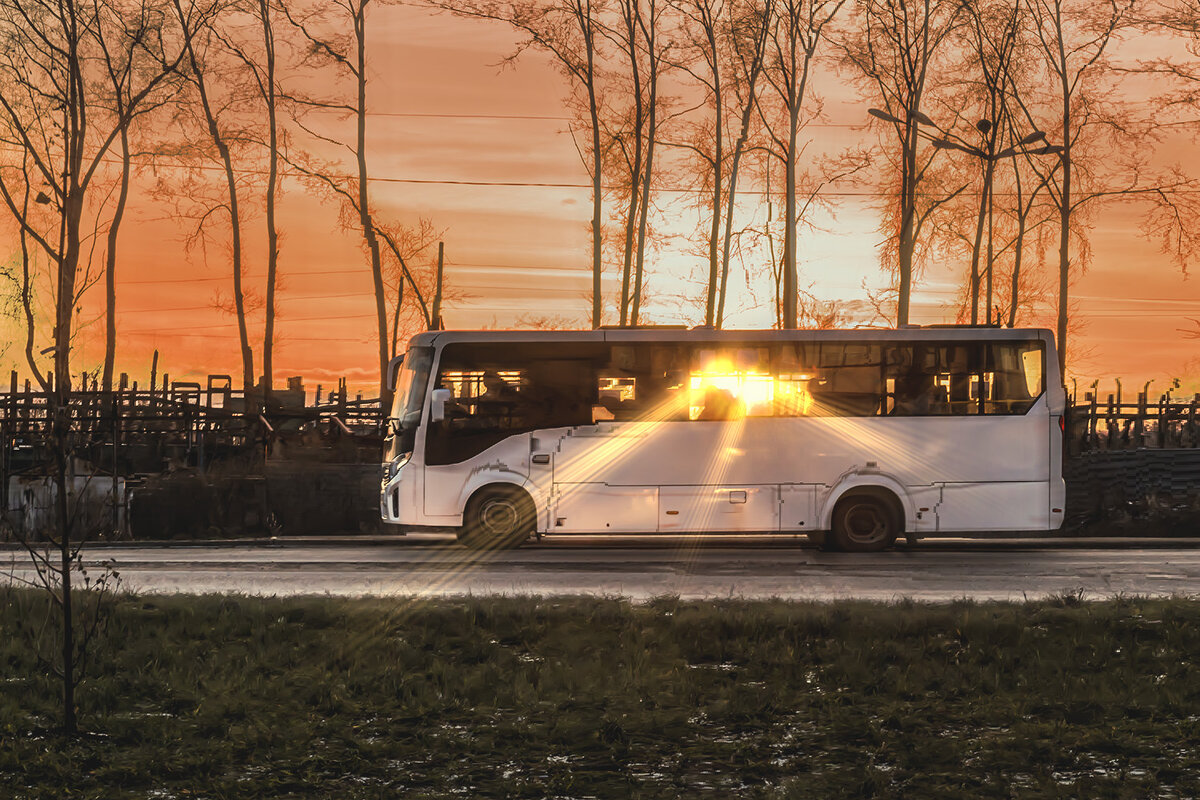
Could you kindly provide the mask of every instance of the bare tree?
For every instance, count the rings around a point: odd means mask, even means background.
[[[932,66],[941,46],[960,20],[961,4],[941,3],[936,0],[918,0],[912,3],[896,3],[889,0],[857,0],[855,14],[850,21],[854,31],[848,34],[842,48],[845,59],[882,105],[875,115],[891,126],[898,145],[899,178],[898,203],[893,206],[896,222],[894,235],[895,253],[885,256],[885,263],[894,264],[898,279],[896,325],[906,325],[909,319],[915,252],[921,225],[935,206],[945,202],[945,196],[930,206],[919,190],[934,156],[921,157],[921,125],[933,125],[923,110]]]
[[[730,261],[739,170],[747,147],[763,65],[767,36],[773,17],[773,0],[764,3],[729,0],[677,0],[675,8],[681,20],[682,47],[672,66],[689,75],[705,89],[704,120],[695,126],[693,134],[685,142],[667,142],[693,152],[701,167],[705,209],[709,217],[706,230],[708,272],[705,295],[705,325],[721,327]],[[731,132],[735,138],[731,154],[726,147],[726,128],[735,122],[740,123]]]
[[[731,54],[736,65],[732,73],[734,96],[740,109],[740,122],[728,174],[728,186],[726,191],[724,223],[717,308],[714,322],[716,327],[723,327],[729,276],[738,180],[743,157],[748,153],[750,129],[754,111],[758,108],[759,80],[765,68],[768,41],[775,19],[776,9],[774,0],[766,0],[761,8],[755,4],[738,13],[736,8],[731,8],[729,35],[732,41]],[[713,293],[710,285],[709,296]]]
[[[273,0],[245,0],[225,8],[227,13],[236,13],[238,23],[217,27],[216,33],[225,48],[241,62],[259,107],[266,129],[266,136],[259,140],[266,159],[266,176],[264,192],[267,273],[263,295],[264,329],[262,348],[263,402],[270,404],[273,385],[273,362],[276,315],[276,294],[278,286],[279,230],[276,221],[276,211],[280,184],[279,172],[282,144],[282,133],[279,122],[280,93],[277,72],[278,53],[274,15],[279,9]]]
[[[195,235],[202,240],[209,220],[213,214],[224,210],[229,221],[233,309],[237,324],[242,366],[243,390],[252,390],[255,384],[254,355],[250,342],[247,318],[247,291],[244,286],[243,212],[239,176],[234,164],[234,151],[243,148],[252,138],[245,128],[247,118],[253,119],[253,113],[245,107],[244,86],[245,64],[240,72],[229,61],[230,51],[219,36],[206,26],[186,42],[187,76],[194,89],[194,97],[190,92],[181,103],[181,116],[188,118],[198,116],[220,166],[225,183],[223,197],[211,202],[204,201]],[[172,0],[181,25],[188,24],[182,0]],[[195,145],[190,151],[199,159],[209,160],[211,151]],[[235,9],[232,5],[224,4],[218,9],[228,18]],[[194,199],[197,192],[189,191],[174,199]]]
[[[993,216],[995,174],[1002,137],[1010,132],[1011,114],[1007,113],[1006,100],[1013,89],[1010,83],[1011,67],[1022,17],[1022,1],[1017,0],[1010,8],[976,2],[965,3],[967,42],[964,49],[969,55],[975,79],[970,81],[981,116],[974,126],[981,139],[978,146],[960,143],[960,148],[979,156],[982,166],[982,178],[976,227],[971,259],[971,279],[970,316],[971,324],[978,324],[980,293],[980,258],[985,222],[990,226]],[[994,252],[992,236],[989,226],[987,244],[985,317],[990,323],[991,317]]]
[[[950,66],[940,102],[953,117],[952,123],[933,140],[934,147],[969,154],[968,159],[951,152],[948,167],[966,183],[978,185],[978,192],[960,203],[947,203],[934,230],[952,251],[964,246],[970,253],[970,268],[959,319],[978,325],[982,301],[984,321],[990,324],[994,318],[999,291],[995,277],[998,258],[1009,252],[1013,260],[1007,315],[1013,320],[1019,304],[1024,243],[1032,213],[1039,207],[1049,175],[1032,173],[1030,159],[1058,152],[1059,146],[1046,144],[1046,133],[1030,129],[1030,122],[1020,114],[1020,103],[1031,96],[1039,61],[1028,30],[1029,16],[1023,0],[1013,3],[975,0],[962,6],[966,18],[953,43],[961,56],[959,62]],[[997,250],[997,227],[1004,227],[1009,240]],[[1007,230],[1011,220],[1016,232]],[[1041,215],[1035,227],[1046,219]]]
[[[798,276],[797,267],[797,222],[799,215],[797,187],[797,172],[802,146],[798,136],[805,121],[802,116],[817,50],[824,39],[826,28],[843,7],[845,0],[776,0],[763,76],[774,90],[783,111],[784,126],[774,126],[763,116],[768,135],[772,142],[771,152],[784,166],[784,240],[781,269],[782,328],[797,327]]]
[[[142,108],[175,72],[184,54],[177,42],[187,35],[171,31],[160,7],[145,16],[126,16],[128,6],[39,0],[0,0],[0,141],[8,158],[0,167],[0,200],[17,227],[22,263],[21,301],[26,321],[25,358],[47,397],[47,451],[54,494],[53,555],[42,559],[62,622],[60,660],[56,671],[63,685],[63,730],[69,735],[77,731],[75,692],[80,668],[72,579],[82,538],[68,499],[74,480],[71,349],[77,329],[76,308],[85,290],[96,281],[91,265],[108,195],[101,184],[103,167],[114,147]],[[54,309],[50,343],[40,354],[53,353],[52,367],[43,371],[34,352],[38,335],[34,305],[34,283],[40,267],[47,269]],[[138,87],[114,102],[111,67],[144,60],[156,67],[138,79]]]
[[[445,292],[437,283],[437,262],[442,256],[442,238],[446,231],[436,227],[432,220],[422,217],[413,225],[379,223],[380,235],[388,245],[390,258],[384,260],[385,284],[391,310],[390,358],[399,355],[403,331],[439,329],[440,305],[443,300],[461,297],[458,291]],[[406,285],[413,293],[413,298],[407,303]]]
[[[303,157],[289,156],[287,163],[339,199],[347,215],[355,218],[368,254],[375,298],[381,397],[389,399],[390,388],[386,384],[387,364],[393,349],[403,293],[402,284],[397,290],[396,322],[390,336],[383,249],[387,248],[400,266],[402,275],[411,288],[425,328],[433,327],[429,306],[409,267],[396,235],[379,222],[370,198],[370,174],[366,141],[368,114],[367,38],[369,0],[337,0],[329,4],[300,10],[296,5],[281,4],[284,15],[306,44],[308,65],[333,70],[336,76],[353,87],[353,102],[345,103],[338,98],[322,98],[291,93],[289,99],[299,112],[294,116],[296,124],[317,143],[347,152],[354,158],[354,177],[341,176],[339,163],[307,154]],[[331,112],[354,120],[354,137],[351,144],[320,131],[308,118],[310,111]]]
[[[137,118],[148,115],[167,102],[177,88],[177,82],[180,60],[178,52],[167,54],[168,44],[162,39],[167,7],[158,0],[138,0],[132,3],[91,0],[91,13],[96,17],[95,38],[104,72],[108,80],[112,110],[118,119],[129,120],[118,127],[120,164],[117,197],[110,219],[106,236],[105,289],[105,351],[102,385],[105,391],[111,391],[116,349],[117,316],[116,274],[119,231],[125,215],[134,155],[131,149],[130,130]],[[181,19],[186,31],[207,23],[211,11],[192,5]],[[141,91],[146,84],[162,85],[150,92]]]
[[[264,63],[253,69],[263,100],[267,119],[267,147],[268,173],[265,194],[266,205],[265,216],[267,239],[267,267],[263,348],[263,403],[270,405],[273,385],[273,356],[276,313],[275,297],[276,293],[279,249],[279,235],[275,217],[278,188],[279,146],[276,70],[276,47],[270,0],[258,0],[257,9],[262,28],[262,52]]]
[[[615,143],[610,152],[624,161],[625,185],[616,187],[627,194],[627,202],[623,218],[623,252],[621,264],[621,285],[619,303],[619,320],[622,327],[628,325],[635,255],[635,234],[640,216],[642,190],[641,183],[645,174],[644,162],[647,143],[646,131],[648,112],[637,21],[640,15],[640,0],[618,0],[619,24],[612,30],[604,29],[605,35],[615,43],[618,51],[626,58],[632,111],[623,115],[612,116],[604,122],[606,135]]]
[[[592,260],[591,323],[594,328],[602,324],[604,154],[600,120],[602,105],[599,70],[601,32],[598,19],[605,9],[602,0],[430,0],[432,5],[462,16],[502,21],[526,37],[505,63],[514,62],[526,49],[533,48],[549,54],[562,72],[584,96],[583,115],[589,143],[579,149],[592,180],[592,204],[591,237]]]
[[[606,80],[607,112],[598,118],[603,136],[609,192],[624,202],[617,216],[622,238],[619,318],[621,326],[638,325],[643,294],[645,254],[648,239],[652,185],[655,179],[655,155],[663,124],[659,91],[660,81],[666,62],[662,28],[666,9],[665,0],[618,0],[616,18],[608,23],[598,22],[597,29],[613,46]]]
[[[708,273],[705,324],[713,327],[719,264],[719,245],[723,188],[725,115],[724,61],[722,47],[724,38],[719,31],[719,20],[725,12],[725,0],[673,0],[671,7],[680,19],[678,27],[681,44],[672,66],[690,76],[704,88],[707,107],[711,108],[711,117],[705,117],[686,142],[664,142],[664,144],[690,149],[702,164],[703,181],[709,193],[707,210],[709,215],[707,238]]]
[[[1061,165],[1050,188],[1059,215],[1059,244],[1057,334],[1060,371],[1065,374],[1068,346],[1069,287],[1071,272],[1070,244],[1072,235],[1072,217],[1082,203],[1091,197],[1076,197],[1076,151],[1082,145],[1087,146],[1081,137],[1094,126],[1105,124],[1091,107],[1101,99],[1091,94],[1096,82],[1091,79],[1106,69],[1105,55],[1117,32],[1129,21],[1134,0],[1107,0],[1099,3],[1074,0],[1030,0],[1034,34],[1042,51],[1045,65],[1054,81],[1062,146]]]
[[[1136,198],[1150,204],[1143,223],[1144,233],[1160,240],[1163,250],[1175,257],[1183,269],[1196,251],[1195,220],[1200,211],[1194,191],[1196,178],[1177,168],[1149,169],[1147,152],[1159,134],[1160,122],[1143,117],[1121,101],[1118,79],[1131,70],[1115,62],[1111,50],[1123,32],[1139,24],[1178,33],[1192,28],[1194,38],[1199,16],[1193,0],[1185,0],[1147,9],[1127,0],[1085,3],[1074,0],[1030,0],[1034,31],[1051,88],[1041,110],[1022,105],[1022,112],[1032,120],[1040,111],[1053,121],[1063,146],[1052,176],[1047,169],[1040,170],[1055,208],[1059,230],[1057,321],[1060,367],[1065,373],[1073,324],[1069,291],[1072,274],[1086,265],[1088,253],[1086,215],[1103,201]],[[1180,91],[1158,99],[1164,107],[1190,107],[1188,72],[1196,68],[1185,61],[1162,59],[1142,64],[1133,70],[1183,79]]]
[[[1183,44],[1184,53],[1144,61],[1136,65],[1134,71],[1167,80],[1167,89],[1152,101],[1157,112],[1155,122],[1158,130],[1193,129],[1200,107],[1200,3],[1195,0],[1170,0],[1140,8],[1139,28],[1152,34],[1165,34]],[[1200,249],[1200,227],[1194,224],[1200,202],[1194,194],[1178,194],[1171,196],[1152,194],[1153,205],[1146,222],[1146,235],[1160,242],[1161,249],[1173,257],[1185,275]]]
[[[645,272],[645,255],[649,215],[651,186],[654,174],[654,157],[659,127],[659,85],[664,63],[664,47],[659,36],[660,22],[665,6],[662,0],[646,0],[646,8],[643,12],[641,0],[622,0],[622,6],[632,5],[631,19],[636,27],[627,43],[627,52],[636,69],[636,54],[639,48],[638,36],[646,49],[647,119],[645,130],[645,159],[639,180],[641,192],[637,222],[637,243],[634,282],[629,311],[629,322],[633,327],[639,324]]]

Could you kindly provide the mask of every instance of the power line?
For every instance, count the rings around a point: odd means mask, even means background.
[[[373,112],[367,111],[366,116],[408,118],[434,118],[457,119],[532,120],[546,120],[571,121],[571,117],[548,115],[499,114],[457,113],[415,112]]]
[[[320,317],[277,317],[277,323],[303,322],[329,321],[351,319],[375,318],[375,313],[344,315]],[[171,331],[183,334],[188,333],[175,326],[175,328],[166,328],[121,330],[120,333],[157,333]],[[236,322],[232,322],[193,326],[188,326],[188,330],[206,330],[232,327],[237,326]]]
[[[227,335],[195,333],[177,331],[153,331],[122,331],[120,335],[143,336],[153,336],[163,333],[173,333],[175,338],[199,338],[221,340],[236,343],[236,339]],[[326,337],[297,337],[282,335],[277,335],[274,341],[276,345],[294,342],[319,342],[324,343],[339,342],[353,344],[359,344],[370,341],[366,338]]]
[[[575,267],[557,265],[499,264],[447,261],[446,267],[477,267],[518,270],[542,270],[546,271],[557,270],[585,273],[590,271],[590,266],[585,264]],[[119,286],[144,285],[181,284],[222,281],[232,281],[232,275],[224,276],[183,278],[175,279],[155,279],[119,280]],[[368,269],[364,266],[333,270],[285,272],[280,273],[283,278],[311,276],[341,276],[355,274],[369,275]],[[243,276],[243,280],[248,281],[260,276]]]
[[[422,112],[378,112],[368,111],[365,116],[372,117],[422,118],[514,120],[529,120],[572,121],[573,117],[558,115],[509,114],[457,113]],[[866,119],[861,123],[808,122],[803,127],[828,128],[866,128],[870,123]]]
[[[465,186],[507,188],[539,188],[583,190],[593,188],[591,183],[542,182],[532,181],[496,181],[461,179],[428,179],[382,176],[368,176],[367,183],[387,183],[417,185]],[[878,191],[826,191],[818,193],[821,198],[866,198],[877,199],[898,197],[900,192]],[[192,169],[203,171],[225,171],[222,166],[215,164],[193,164],[163,163],[156,166],[161,168]],[[657,187],[653,191],[671,194],[707,194],[708,190],[701,187]],[[1124,199],[1140,199],[1150,189],[1115,192],[1110,195],[1109,200]],[[278,174],[278,178],[292,178],[302,180],[309,177],[300,171],[282,170]],[[236,175],[267,175],[268,171],[238,167],[232,170]],[[775,194],[765,189],[739,189],[739,194],[764,196]],[[1200,194],[1200,189],[1169,189],[1166,193],[1178,195]],[[334,180],[355,180],[356,176],[342,174],[326,176]],[[957,194],[962,197],[981,197],[980,191],[964,191]],[[1016,192],[993,192],[991,196],[1016,197]],[[120,162],[112,158],[104,158],[103,163],[115,164]],[[621,188],[610,185],[601,187],[606,191]],[[16,153],[19,149],[15,148],[4,148]]]
[[[129,285],[141,285],[171,283],[187,283],[232,280],[232,275],[225,276],[187,278],[177,279],[151,279],[129,281],[123,280],[119,282],[122,286]],[[287,272],[282,275],[286,278],[294,276],[315,275],[341,275],[356,271],[349,269],[343,270],[327,270],[317,271]],[[249,276],[243,275],[243,279],[248,280]]]
[[[170,312],[205,310],[218,311],[224,310],[222,307],[210,304],[201,306],[166,308],[131,309],[118,309],[119,314]],[[278,297],[279,301],[310,300],[322,300],[344,298],[355,298],[368,296],[367,292],[321,295],[291,295],[285,294]]]

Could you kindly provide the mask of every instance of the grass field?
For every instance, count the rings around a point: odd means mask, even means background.
[[[1128,599],[1091,604],[1070,596],[1025,604],[910,604],[657,601],[644,606],[602,599],[383,600],[126,597],[116,603],[96,676],[81,690],[81,723],[91,734],[67,743],[54,734],[56,686],[39,676],[14,620],[37,620],[47,609],[38,594],[0,588],[0,796],[121,798],[624,797],[1137,798],[1200,797],[1200,602]]]

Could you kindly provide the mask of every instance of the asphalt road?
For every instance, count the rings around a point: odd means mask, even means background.
[[[330,539],[317,541],[93,546],[84,552],[88,566],[110,561],[121,575],[123,589],[138,592],[367,595],[389,597],[502,594],[622,596],[637,600],[669,594],[689,598],[784,598],[818,600],[842,599],[946,601],[961,598],[1015,600],[1079,591],[1086,597],[1200,595],[1200,540],[928,540],[876,554],[825,553],[801,539],[756,537],[582,537],[548,540],[513,551],[482,553],[465,550],[448,537],[412,535],[393,539]],[[29,559],[19,548],[0,550],[0,576],[31,577]]]

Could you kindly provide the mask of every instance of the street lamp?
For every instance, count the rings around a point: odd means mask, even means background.
[[[1057,145],[1044,145],[1035,149],[1030,146],[1046,140],[1046,133],[1037,129],[1023,137],[1015,144],[998,151],[994,150],[996,141],[995,125],[991,120],[981,119],[974,126],[983,139],[984,147],[976,147],[968,144],[959,137],[949,138],[950,134],[945,134],[943,138],[932,140],[933,147],[940,149],[962,151],[980,159],[984,166],[984,191],[981,200],[980,216],[972,259],[972,324],[978,323],[978,297],[979,293],[978,250],[986,212],[987,236],[986,287],[984,307],[987,323],[992,325],[993,275],[994,256],[993,247],[993,190],[995,165],[999,160],[1025,154],[1053,154],[1062,152],[1063,148]]]
[[[972,258],[972,323],[978,323],[979,289],[979,253],[985,220],[988,227],[986,313],[990,321],[992,298],[993,239],[992,234],[992,187],[995,164],[998,160],[1022,154],[1045,154],[1062,152],[1063,147],[1052,145],[1032,146],[1045,141],[1046,134],[1040,130],[1030,133],[1011,146],[996,152],[997,126],[992,120],[980,119],[975,126],[982,138],[983,147],[976,147],[938,125],[925,114],[917,110],[905,110],[905,119],[880,108],[867,108],[867,115],[896,126],[904,142],[906,167],[901,199],[902,220],[900,233],[901,297],[898,317],[907,318],[905,256],[913,248],[916,185],[920,178],[914,164],[910,165],[908,159],[915,161],[915,139],[924,138],[937,150],[959,150],[981,159],[984,166],[984,185]]]
[[[868,114],[882,120],[901,125],[906,124],[905,121],[883,110],[876,108],[868,108]],[[913,111],[909,113],[912,120],[922,124],[937,128],[938,126],[926,115],[919,111]]]

